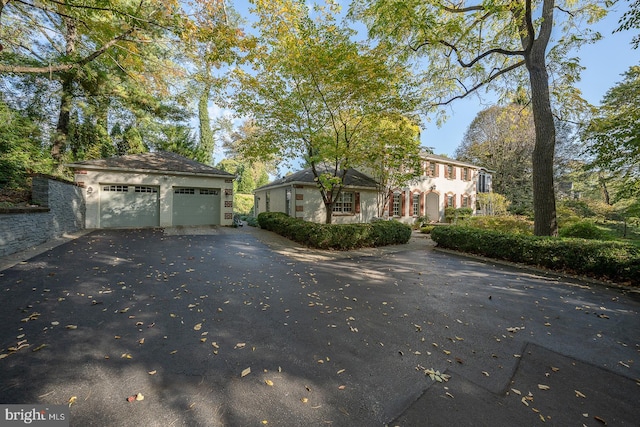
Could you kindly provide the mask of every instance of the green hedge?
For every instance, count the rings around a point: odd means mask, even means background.
[[[589,240],[570,238],[557,238],[532,236],[477,229],[467,227],[441,226],[432,230],[431,237],[440,247],[483,255],[489,257],[565,271],[634,284],[640,284],[640,248],[622,242]]]
[[[374,247],[395,244],[403,244],[408,242],[411,236],[411,227],[396,221],[378,221],[373,223],[353,224],[319,224],[292,218],[281,212],[263,212],[258,215],[258,222],[261,228],[274,232],[302,244],[312,247],[323,249],[347,250],[364,247]]]

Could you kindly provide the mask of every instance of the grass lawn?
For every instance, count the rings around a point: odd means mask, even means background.
[[[609,237],[613,240],[634,244],[640,248],[640,225],[626,223],[626,231],[625,228],[625,223],[618,221],[609,221],[601,222],[599,221],[595,223],[597,227],[606,232]]]

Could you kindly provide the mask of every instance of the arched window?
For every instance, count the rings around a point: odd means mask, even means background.
[[[449,193],[446,195],[445,204],[446,202],[446,207],[451,207],[455,208],[456,207],[455,200],[455,194],[451,193]]]

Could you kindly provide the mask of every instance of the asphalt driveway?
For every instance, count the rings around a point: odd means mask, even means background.
[[[71,403],[71,426],[227,426],[526,425],[637,425],[640,400],[640,302],[634,294],[595,285],[551,277],[431,250],[424,241],[412,241],[411,245],[349,253],[310,251],[266,232],[246,227],[194,234],[145,230],[95,231],[0,272],[0,403]],[[126,401],[139,393],[144,400]]]

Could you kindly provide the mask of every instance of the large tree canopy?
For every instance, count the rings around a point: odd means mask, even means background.
[[[211,162],[214,140],[208,114],[208,103],[213,87],[223,87],[227,82],[212,72],[234,62],[244,37],[237,27],[237,17],[223,0],[113,0],[109,1],[63,0],[2,0],[0,10],[0,85],[4,90],[19,94],[19,99],[11,99],[12,107],[37,112],[41,103],[51,110],[43,116],[43,144],[50,144],[51,157],[59,163],[84,157],[99,157],[164,146],[167,132],[188,139],[180,127],[187,125],[197,98],[201,124],[199,147],[189,151],[195,159]],[[189,88],[197,88],[195,98]]]
[[[480,0],[471,2],[430,0],[357,0],[352,7],[352,16],[363,19],[367,24],[371,35],[407,48],[405,52],[411,57],[422,61],[426,99],[425,110],[433,109],[476,92],[481,88],[494,89],[505,96],[524,86],[528,87],[536,134],[536,142],[532,157],[533,167],[533,191],[535,218],[535,233],[539,235],[552,235],[557,233],[553,176],[553,158],[556,140],[552,102],[563,107],[555,112],[575,110],[579,95],[572,84],[577,79],[580,68],[576,58],[567,53],[584,43],[597,39],[599,34],[589,34],[589,29],[576,26],[584,19],[590,24],[605,15],[605,11],[595,0],[527,0],[521,1],[499,0]]]
[[[504,107],[494,106],[480,112],[472,122],[467,130],[460,146],[456,149],[455,156],[459,160],[481,165],[493,171],[492,184],[493,191],[503,195],[509,200],[511,209],[519,213],[530,212],[532,205],[532,167],[531,158],[535,143],[535,133],[532,115],[530,109],[520,105],[512,104]]]
[[[640,66],[632,66],[624,75],[624,80],[609,90],[603,98],[602,105],[598,110],[583,134],[583,138],[587,143],[587,151],[591,158],[591,167],[611,173],[621,179],[624,184],[617,198],[633,198],[638,199],[640,195]]]
[[[368,136],[372,126],[377,126],[383,117],[400,116],[412,114],[414,96],[409,91],[406,68],[389,56],[387,46],[380,45],[372,48],[352,41],[353,32],[338,24],[333,7],[310,9],[303,2],[288,0],[271,1],[257,0],[255,12],[259,19],[257,25],[262,43],[250,55],[253,71],[238,73],[241,84],[236,103],[241,112],[253,118],[259,130],[256,138],[248,140],[242,151],[248,156],[266,157],[275,155],[293,160],[301,159],[312,169],[326,208],[326,221],[331,222],[333,206],[343,188],[343,179],[348,168],[362,166],[366,161],[372,140]]]

